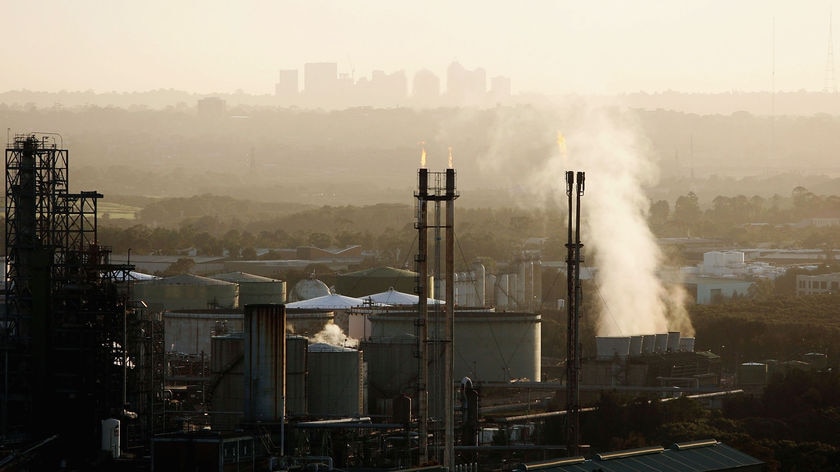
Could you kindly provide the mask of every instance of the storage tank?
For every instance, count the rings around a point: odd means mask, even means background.
[[[290,302],[306,300],[328,295],[331,293],[329,287],[323,282],[317,279],[313,273],[309,278],[303,279],[297,282],[289,295],[288,300]]]
[[[111,457],[115,459],[119,458],[121,453],[120,436],[120,420],[113,418],[109,418],[101,421],[102,436],[101,437],[101,449],[110,453]]]
[[[133,299],[143,300],[149,305],[160,305],[166,310],[229,308],[234,308],[238,306],[239,289],[238,284],[190,274],[181,274],[176,276],[153,280],[135,281],[133,288]]]
[[[738,386],[761,386],[766,385],[768,373],[768,368],[766,363],[749,362],[740,364],[737,373]]]
[[[361,297],[371,294],[385,291],[392,287],[396,290],[406,293],[415,293],[417,273],[412,271],[385,266],[338,275],[336,279],[336,292],[346,296],[355,297]],[[426,287],[433,287],[433,283],[428,283]],[[427,296],[434,297],[432,292]]]
[[[476,261],[471,264],[471,270],[472,280],[475,287],[474,291],[476,296],[475,303],[471,306],[480,306],[478,307],[486,306],[486,293],[485,289],[486,277],[486,268],[481,262]]]
[[[245,406],[244,417],[246,421],[278,422],[283,420],[285,415],[283,402],[285,394],[285,305],[245,305],[244,382]]]
[[[239,302],[240,306],[244,306],[248,304],[261,304],[282,303],[286,303],[286,284],[284,281],[242,272],[229,272],[231,273],[220,274],[212,276],[213,279],[239,284]]]
[[[234,430],[242,420],[245,400],[243,387],[244,379],[243,367],[244,351],[244,333],[240,332],[211,337],[210,364],[211,378],[218,379],[207,387],[210,401],[212,405],[210,423],[213,430]]]
[[[364,352],[364,356],[367,366],[369,393],[368,410],[371,414],[382,415],[388,415],[393,413],[390,406],[393,399],[406,392],[415,392],[419,365],[416,355],[418,348],[416,336],[408,335],[399,337],[385,339],[381,338],[367,340],[360,342],[360,349]]]
[[[294,335],[287,335],[286,340],[286,412],[288,416],[302,416],[308,414],[306,391],[307,363],[308,341],[306,337]]]
[[[490,381],[507,382],[517,379],[527,379],[531,381],[541,381],[541,318],[540,314],[517,312],[497,312],[487,309],[466,310],[456,309],[454,325],[454,370],[453,374],[455,378],[469,377],[476,381]],[[371,340],[391,339],[416,333],[415,322],[417,318],[417,312],[388,311],[370,316],[372,335]]]
[[[680,343],[680,332],[676,331],[672,331],[667,333],[667,352],[678,352]]]
[[[639,335],[634,336],[630,336],[629,356],[636,356],[641,355],[642,352],[643,336]]]
[[[630,351],[631,337],[618,337],[596,336],[596,346],[597,358],[603,360],[611,359],[617,356],[618,358],[623,359],[627,357]]]
[[[510,292],[509,281],[510,278],[508,274],[502,274],[497,277],[497,284],[494,291],[495,293],[495,306],[503,308],[507,308],[509,304],[509,296]]]
[[[655,333],[654,352],[659,353],[666,352],[667,348],[668,334],[666,333]]]
[[[683,352],[694,352],[695,342],[695,337],[681,337],[679,344],[679,350]]]
[[[222,326],[226,332],[240,332],[244,330],[244,314],[238,309],[226,309],[224,310],[187,310],[167,311],[163,314],[165,346],[167,351],[191,354],[198,354],[203,352],[209,355],[211,348],[211,336],[218,334],[225,334],[218,331]]]
[[[351,417],[364,415],[365,409],[365,402],[363,353],[355,349],[321,343],[314,343],[309,345],[308,352],[309,371],[307,380],[308,404],[309,414],[318,417],[338,416],[343,417]]]

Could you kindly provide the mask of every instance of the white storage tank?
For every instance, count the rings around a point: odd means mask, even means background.
[[[308,408],[310,416],[323,417],[353,417],[365,414],[365,391],[363,353],[355,349],[321,343],[313,343],[308,346],[308,365],[307,389],[309,402]]]
[[[611,359],[616,356],[621,359],[626,358],[629,354],[630,351],[631,337],[618,337],[596,336],[596,344],[597,358],[602,360]]]
[[[204,353],[208,356],[211,350],[211,336],[221,334],[225,332],[241,332],[244,328],[243,321],[245,315],[238,309],[229,309],[225,310],[189,310],[167,311],[163,314],[165,345],[167,350],[181,353],[194,354]]]
[[[109,418],[101,421],[102,436],[101,439],[101,449],[110,453],[112,458],[117,459],[121,456],[120,433],[120,420],[113,418]]]
[[[224,281],[238,284],[239,288],[239,306],[244,306],[250,304],[261,304],[282,303],[286,303],[286,284],[284,281],[242,272],[231,272],[212,276],[211,278]]]

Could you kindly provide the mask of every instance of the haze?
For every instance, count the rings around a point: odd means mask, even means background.
[[[568,2],[542,0],[523,2],[444,1],[398,2],[379,0],[348,1],[166,1],[162,0],[101,2],[92,0],[58,1],[6,2],[0,21],[4,44],[0,51],[5,73],[0,76],[0,91],[24,89],[54,92],[62,90],[125,91],[176,89],[199,93],[226,93],[238,90],[256,94],[272,94],[278,69],[301,69],[306,62],[336,62],[340,71],[362,78],[374,70],[415,72],[426,68],[443,79],[446,66],[456,60],[469,68],[485,68],[489,77],[499,75],[511,78],[513,93],[614,93],[674,90],[687,92],[824,90],[829,70],[829,29],[832,1],[622,1]]]

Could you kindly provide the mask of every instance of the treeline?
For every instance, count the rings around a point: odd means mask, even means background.
[[[585,443],[590,444],[595,453],[655,445],[667,447],[674,443],[706,439],[715,439],[765,462],[767,472],[820,471],[836,471],[840,460],[840,377],[835,371],[808,371],[792,370],[786,374],[774,376],[761,394],[753,396],[743,394],[724,398],[722,410],[706,410],[695,400],[685,397],[663,402],[653,397],[627,397],[617,393],[605,393],[596,405],[596,411],[581,416],[581,436]],[[563,424],[548,425],[556,440],[562,441]]]
[[[380,204],[364,206],[324,206],[266,203],[213,195],[182,198],[124,201],[142,205],[134,220],[104,219],[100,227],[100,240],[117,252],[126,252],[130,247],[135,254],[171,253],[194,247],[199,255],[241,257],[258,248],[291,248],[310,245],[322,248],[343,248],[358,244],[392,264],[399,255],[409,257],[416,239],[414,208],[408,204]],[[818,195],[798,186],[786,197],[778,195],[772,197],[718,196],[705,205],[693,192],[679,197],[672,203],[662,200],[652,202],[648,216],[650,228],[657,237],[705,237],[719,240],[721,247],[840,248],[840,232],[832,228],[795,223],[811,218],[840,217],[840,197]],[[565,257],[565,208],[522,208],[459,207],[456,211],[456,236],[464,265],[479,257],[505,261],[525,250],[539,250],[544,260],[559,260]],[[672,254],[674,263],[680,263],[679,254]]]

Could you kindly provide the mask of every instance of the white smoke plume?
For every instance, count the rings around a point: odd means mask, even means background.
[[[585,171],[585,192],[581,200],[581,241],[584,245],[582,254],[586,259],[582,266],[591,265],[597,269],[596,282],[598,292],[583,294],[590,304],[583,306],[584,316],[598,316],[598,335],[619,336],[679,331],[685,336],[693,335],[693,329],[684,307],[685,293],[681,286],[665,286],[658,276],[663,264],[663,255],[647,224],[649,202],[644,193],[644,188],[657,184],[658,169],[643,146],[635,125],[628,120],[628,113],[612,109],[591,109],[582,107],[575,110],[544,139],[555,141],[554,151],[550,157],[535,163],[528,178],[532,187],[552,192],[557,205],[567,206],[565,187],[565,170]]]
[[[309,340],[310,344],[315,343],[323,343],[335,346],[348,347],[358,347],[359,340],[348,337],[338,325],[332,324],[327,324],[321,331],[313,335]]]

